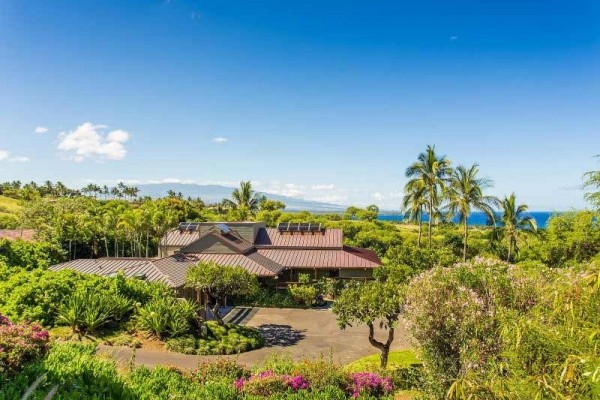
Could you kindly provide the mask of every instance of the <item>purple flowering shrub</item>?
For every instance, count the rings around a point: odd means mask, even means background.
[[[16,324],[12,323],[6,316],[0,314],[0,373],[6,373],[10,374],[18,372],[25,364],[40,358],[44,356],[48,349],[49,333],[38,324],[34,323]]]
[[[238,390],[250,395],[267,396],[271,396],[278,393],[282,393],[290,390],[294,392],[307,389],[311,386],[307,379],[301,375],[296,375],[292,376],[283,374],[277,374],[271,370],[267,370],[253,375],[247,378],[241,378],[235,381],[234,385]]]
[[[392,393],[393,387],[391,379],[386,377],[382,377],[376,373],[368,372],[351,373],[350,393],[351,391],[352,398],[357,398],[364,395],[367,396],[373,396],[377,397],[386,395]]]

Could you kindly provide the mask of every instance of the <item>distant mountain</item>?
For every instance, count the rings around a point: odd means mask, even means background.
[[[139,196],[149,196],[154,198],[165,197],[168,191],[172,190],[177,193],[181,192],[184,197],[200,198],[207,203],[216,203],[221,201],[225,198],[230,198],[232,191],[236,188],[216,185],[182,184],[176,183],[167,183],[163,184],[147,184],[137,185],[140,191]],[[345,210],[345,206],[322,202],[308,200],[292,197],[260,192],[268,198],[272,200],[280,201],[287,205],[285,211],[336,212],[341,212]]]

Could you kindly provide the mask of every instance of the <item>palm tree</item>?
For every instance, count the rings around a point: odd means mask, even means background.
[[[468,228],[468,219],[474,209],[485,213],[495,227],[495,222],[494,207],[497,207],[499,202],[497,198],[484,195],[484,190],[493,187],[493,182],[486,178],[478,177],[479,169],[478,164],[474,164],[469,168],[458,166],[452,173],[447,190],[447,194],[449,202],[447,206],[450,216],[458,216],[460,225],[461,223],[464,227],[463,260],[466,261],[467,254]]]
[[[258,210],[260,202],[264,200],[264,196],[257,193],[252,189],[252,185],[250,181],[242,181],[239,188],[235,189],[232,193],[232,200],[224,199],[223,203],[233,210],[237,211],[240,216],[244,217],[240,219],[245,219],[248,215],[252,215]]]
[[[587,201],[595,207],[600,208],[600,191],[598,191],[600,188],[600,171],[589,171],[584,174],[584,183],[583,188],[589,190],[593,190],[584,195],[586,201]]]
[[[518,252],[517,239],[520,231],[528,231],[537,232],[537,224],[535,220],[532,216],[527,214],[528,206],[524,204],[517,205],[515,194],[513,193],[509,196],[504,198],[500,203],[502,214],[502,229],[508,241],[508,250],[507,261],[510,261],[514,253]]]
[[[405,193],[403,198],[402,209],[404,213],[404,219],[414,223],[418,223],[419,227],[418,232],[418,247],[421,246],[422,233],[423,211],[427,203],[426,190],[421,180],[410,182],[404,188]]]
[[[444,156],[438,156],[435,152],[435,146],[428,146],[425,153],[419,153],[418,160],[406,169],[405,176],[410,179],[406,186],[415,185],[420,181],[425,190],[427,200],[428,222],[428,232],[429,248],[432,244],[432,223],[434,214],[441,201],[442,194],[444,191],[446,183],[452,171],[450,166],[451,162]]]

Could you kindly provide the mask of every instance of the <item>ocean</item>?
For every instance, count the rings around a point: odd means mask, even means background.
[[[537,221],[538,228],[545,229],[549,220],[551,216],[557,214],[556,212],[544,211],[534,211],[527,213],[530,215]],[[469,225],[487,225],[487,218],[485,214],[481,212],[473,212],[468,219]],[[384,221],[403,221],[403,215],[399,213],[397,214],[380,214],[378,219]],[[427,215],[424,215],[424,222],[428,221]],[[496,217],[499,219],[501,215],[499,212]],[[454,218],[453,221],[457,223],[457,218]]]

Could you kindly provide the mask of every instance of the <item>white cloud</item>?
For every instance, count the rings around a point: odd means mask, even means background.
[[[458,36],[452,36],[448,39],[451,41],[454,41],[458,39]]]
[[[382,193],[378,192],[375,192],[370,195],[375,199],[379,201],[383,200],[384,196]]]
[[[228,140],[227,138],[223,137],[216,137],[213,139],[213,143],[214,142],[218,144],[221,144],[227,142]]]
[[[43,134],[47,132],[48,132],[48,128],[41,126],[39,126],[35,128],[34,132],[37,134]]]
[[[21,156],[16,156],[12,157],[10,156],[10,152],[5,150],[0,150],[0,161],[4,161],[16,163],[21,163],[28,162],[31,160],[27,157]]]
[[[16,156],[18,157],[13,157],[8,159],[9,162],[21,163],[28,162],[31,160],[27,157],[21,156]]]
[[[311,186],[311,189],[314,190],[330,190],[334,189],[335,186],[332,184],[317,184],[319,185],[315,185]]]
[[[63,132],[58,135],[58,150],[60,150],[65,158],[76,162],[80,162],[88,158],[115,160],[123,159],[126,155],[127,151],[124,145],[130,138],[130,133],[119,129],[106,133],[102,132],[107,128],[103,125],[94,125],[90,122],[86,122],[70,132]]]

